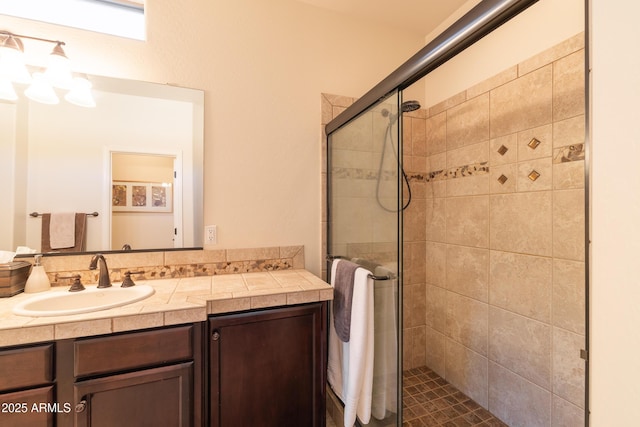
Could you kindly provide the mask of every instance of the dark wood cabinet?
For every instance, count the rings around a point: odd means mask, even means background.
[[[191,406],[193,391],[193,362],[179,364],[116,375],[95,379],[77,382],[73,388],[77,403],[75,411],[75,426],[81,427],[146,426],[153,427],[160,426],[193,426],[193,411]]]
[[[58,411],[70,410],[70,406],[58,406],[55,400],[55,394],[53,362],[54,344],[41,344],[41,345],[17,347],[0,350],[0,426],[25,427],[38,427],[53,426],[55,417]]]
[[[205,322],[90,337],[61,340],[52,343],[0,348],[0,426],[57,427],[85,426],[98,427],[127,426],[200,427],[208,424],[213,427],[325,427],[326,341],[326,302],[214,316]]]
[[[64,407],[65,406],[58,407],[54,400],[54,386],[47,386],[38,388],[5,393],[0,393],[0,426],[23,427],[50,427],[54,425],[55,416],[58,411],[71,410],[70,406]]]
[[[201,426],[204,420],[202,401],[204,391],[203,382],[203,352],[202,347],[204,324],[198,323],[185,325],[94,337],[59,341],[56,367],[58,374],[58,400],[71,403],[74,409],[69,413],[59,414],[56,420],[58,426],[102,427],[121,426],[153,426],[182,427]]]
[[[209,356],[209,394],[210,426],[215,427],[262,427],[303,426],[316,427],[325,426],[325,391],[326,303],[315,303],[305,305],[210,317],[209,324],[210,351]]]

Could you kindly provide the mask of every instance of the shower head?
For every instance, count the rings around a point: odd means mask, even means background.
[[[409,100],[404,102],[401,105],[401,109],[403,113],[405,112],[409,112],[414,111],[420,108],[421,106],[418,100]]]
[[[414,111],[421,107],[419,101],[415,100],[409,100],[401,103],[401,112],[404,113]],[[390,122],[395,121],[399,116],[399,114],[391,114],[389,110],[383,109],[381,113],[383,117],[389,117]]]

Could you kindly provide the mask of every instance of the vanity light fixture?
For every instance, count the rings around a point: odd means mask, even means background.
[[[69,61],[62,47],[64,43],[58,41],[49,56],[48,61],[48,65],[45,76],[52,86],[63,89],[71,89],[73,84],[71,71]]]
[[[25,96],[34,101],[46,104],[59,104],[59,99],[50,83],[46,78],[45,74],[37,72],[33,74],[33,79],[31,84],[25,91]]]
[[[0,77],[7,79],[12,82],[24,84],[29,84],[31,81],[31,76],[24,63],[23,52],[24,50],[22,41],[10,33],[0,32],[0,36],[5,37],[0,46]]]
[[[91,92],[92,83],[89,80],[86,74],[81,74],[73,78],[71,89],[65,96],[65,100],[75,105],[86,107],[95,107],[96,104]]]
[[[63,48],[65,43],[61,41],[16,34],[6,31],[0,30],[0,99],[15,101],[17,97],[12,84],[27,84],[31,85],[23,92],[29,99],[46,104],[58,104],[60,99],[53,88],[68,90],[65,98],[68,102],[85,107],[95,107],[95,102],[91,93],[91,84],[85,74],[74,78],[71,69],[69,61]],[[31,76],[23,60],[24,46],[21,39],[28,39],[55,44],[49,56],[46,70],[42,72],[35,72]]]

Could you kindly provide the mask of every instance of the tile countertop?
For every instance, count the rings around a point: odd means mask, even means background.
[[[0,298],[0,347],[112,333],[201,321],[206,320],[208,315],[329,300],[333,299],[333,289],[329,284],[306,270],[297,269],[277,271],[154,280],[135,280],[136,284],[146,284],[155,288],[155,293],[146,299],[120,307],[88,313],[64,316],[40,317],[29,317],[14,315],[12,311],[13,306],[37,294],[21,294],[8,298]],[[65,292],[69,287],[55,287],[51,292]]]

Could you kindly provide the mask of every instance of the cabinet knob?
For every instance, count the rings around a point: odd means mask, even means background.
[[[80,413],[84,411],[86,409],[87,403],[84,399],[77,403],[75,407],[75,411],[76,413]]]
[[[212,333],[212,340],[215,341],[219,340],[220,338],[220,334],[217,330]]]

